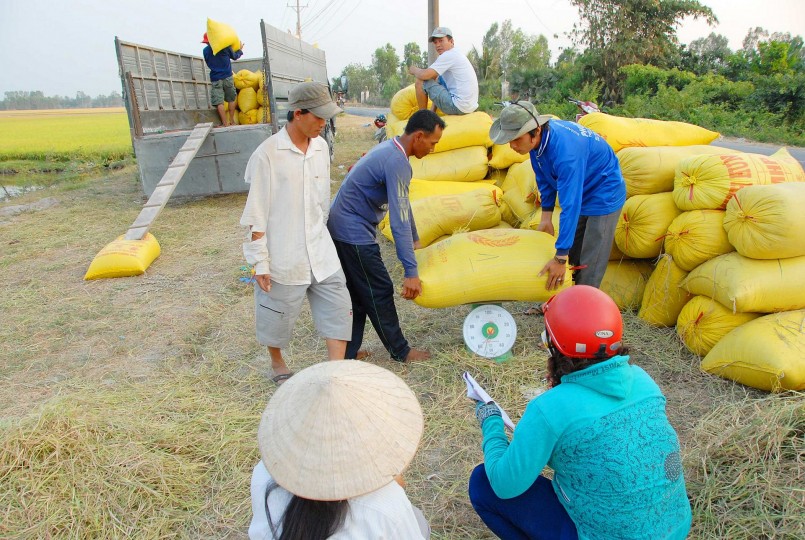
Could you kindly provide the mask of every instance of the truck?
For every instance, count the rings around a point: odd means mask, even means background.
[[[124,101],[142,189],[146,197],[151,197],[180,157],[195,128],[211,124],[197,138],[199,142],[174,179],[160,206],[171,196],[187,197],[244,192],[249,191],[244,176],[247,163],[254,150],[273,133],[277,132],[286,122],[288,92],[294,84],[310,80],[326,84],[332,93],[328,78],[324,51],[270,25],[261,20],[262,58],[242,59],[233,62],[233,72],[243,69],[262,71],[264,78],[263,90],[264,116],[259,124],[211,128],[220,122],[217,112],[210,104],[211,83],[208,69],[203,58],[115,39],[115,44]],[[325,125],[322,135],[330,146],[331,156],[335,137],[335,118]]]

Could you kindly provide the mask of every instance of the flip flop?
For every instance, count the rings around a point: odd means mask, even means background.
[[[272,383],[273,382],[278,386],[282,385],[285,381],[287,381],[290,377],[294,375],[294,374],[295,373],[291,372],[289,373],[276,375],[272,377],[271,376]]]
[[[544,315],[543,307],[544,303],[539,304],[531,307],[522,312],[523,315],[527,315],[542,316]]]

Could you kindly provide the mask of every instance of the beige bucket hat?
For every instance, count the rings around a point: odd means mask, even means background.
[[[495,144],[505,144],[546,123],[553,117],[550,115],[539,115],[534,105],[528,101],[518,101],[507,106],[502,110],[499,119],[495,120],[492,125],[489,133],[490,137]]]
[[[277,389],[264,411],[258,432],[258,444],[263,463],[275,481],[288,491],[303,498],[326,501],[347,499],[372,492],[387,484],[403,471],[414,457],[423,432],[424,422],[421,407],[415,395],[402,379],[384,368],[359,361],[347,360],[322,362],[300,371]]]

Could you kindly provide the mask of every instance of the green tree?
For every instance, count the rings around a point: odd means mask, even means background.
[[[377,80],[374,70],[370,67],[365,66],[359,63],[353,63],[346,66],[341,73],[342,76],[346,76],[348,81],[348,88],[347,97],[355,100],[359,99],[362,91],[366,89],[373,93],[377,93]]]
[[[711,33],[705,38],[700,38],[693,41],[690,44],[683,52],[682,57],[682,67],[699,75],[710,72],[715,73],[719,73],[723,72],[727,65],[728,58],[733,54],[728,45],[728,40],[725,36]]]
[[[427,51],[423,52],[418,44],[414,42],[410,42],[404,45],[403,55],[403,59],[400,65],[399,75],[402,86],[407,86],[414,83],[414,77],[408,71],[408,66],[413,65],[422,68],[427,67],[428,63],[427,55]]]
[[[389,42],[384,46],[376,49],[372,57],[372,69],[374,70],[378,83],[377,92],[383,92],[388,84],[393,80],[398,88],[394,91],[399,90],[399,77],[397,75],[400,63],[400,59],[394,47]]]
[[[468,54],[468,58],[475,69],[478,78],[482,81],[487,81],[500,78],[501,60],[501,53],[500,40],[498,34],[499,24],[496,22],[492,24],[483,37],[480,52],[474,45]]]
[[[712,10],[696,0],[571,0],[578,10],[581,21],[574,26],[570,34],[575,44],[583,46],[588,54],[593,76],[603,82],[605,97],[612,99],[620,97],[620,67],[631,64],[651,64],[663,67],[671,65],[678,55],[679,45],[675,30],[676,26],[686,17],[703,18],[710,24],[718,22]]]

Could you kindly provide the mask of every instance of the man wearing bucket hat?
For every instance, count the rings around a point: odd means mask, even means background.
[[[258,444],[262,460],[254,468],[251,485],[253,515],[248,536],[253,540],[329,540],[420,539],[429,537],[429,528],[422,512],[412,506],[398,480],[414,456],[423,432],[423,414],[416,396],[398,376],[378,366],[359,361],[319,363],[303,370],[276,391],[264,411],[258,432]]]
[[[551,218],[558,198],[561,208],[555,257],[543,267],[538,275],[547,275],[547,289],[555,289],[562,285],[568,260],[571,266],[582,266],[574,275],[574,283],[598,287],[605,272],[620,211],[626,199],[625,185],[617,158],[608,143],[596,133],[575,123],[551,118],[546,115],[539,115],[533,104],[527,101],[518,101],[505,107],[490,129],[490,138],[497,144],[508,144],[520,154],[529,154],[540,194],[542,215],[538,230],[555,235]]]
[[[249,228],[243,247],[245,259],[254,266],[256,335],[259,342],[267,346],[272,363],[273,379],[278,385],[292,375],[281,353],[290,342],[292,329],[300,313],[304,297],[308,297],[314,322],[319,333],[326,341],[329,359],[343,359],[352,328],[351,302],[335,247],[326,226],[330,200],[330,165],[328,144],[319,135],[326,121],[342,111],[332,102],[327,86],[314,82],[296,84],[289,92],[287,124],[258,147],[251,156],[245,172],[245,181],[251,185],[240,223]]]
[[[685,486],[678,438],[666,415],[666,401],[659,387],[643,369],[631,364],[622,343],[622,317],[614,301],[602,291],[582,284],[561,291],[545,304],[543,342],[548,351],[548,378],[551,388],[530,401],[509,442],[499,408],[493,402],[476,404],[476,415],[483,433],[484,463],[475,468],[469,480],[469,496],[473,506],[488,527],[502,539],[650,539],[683,540],[691,527],[691,510]],[[546,464],[555,471],[552,481],[540,474]]]
[[[206,33],[204,33],[202,41],[206,46],[203,50],[203,55],[210,72],[210,80],[212,84],[210,95],[211,105],[216,108],[223,126],[228,126],[235,123],[234,117],[235,113],[237,93],[234,84],[231,61],[239,59],[243,54],[243,46],[242,42],[238,51],[233,51],[231,47],[226,47],[214,55]]]
[[[446,27],[436,27],[431,35],[430,40],[439,56],[432,65],[424,69],[412,65],[408,67],[408,72],[416,78],[415,88],[419,109],[427,109],[428,98],[433,102],[434,112],[437,108],[448,115],[461,115],[474,112],[478,106],[478,83],[475,71],[467,57],[455,49],[452,31]]]

